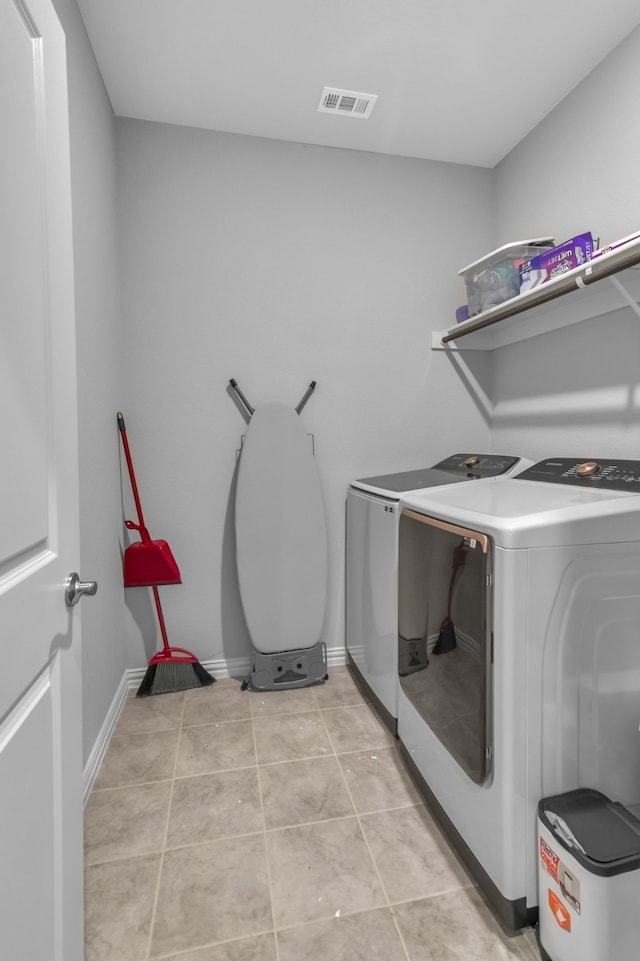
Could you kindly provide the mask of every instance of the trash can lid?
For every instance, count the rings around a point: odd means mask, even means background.
[[[607,869],[603,873],[620,873],[640,867],[640,821],[623,806],[594,789],[582,788],[570,792],[542,799],[539,804],[539,815],[545,825],[581,863],[598,873],[597,864]],[[558,824],[558,819],[565,824],[577,845],[572,843]]]

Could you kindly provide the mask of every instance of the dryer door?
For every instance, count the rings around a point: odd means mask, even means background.
[[[399,644],[398,671],[403,691],[436,737],[475,783],[482,784],[490,774],[492,755],[492,641],[491,618],[492,543],[487,535],[453,525],[411,510],[403,510],[400,519],[399,542],[398,610]]]

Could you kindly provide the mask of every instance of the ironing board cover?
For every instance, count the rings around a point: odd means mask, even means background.
[[[327,545],[325,513],[320,482],[309,439],[297,413],[283,404],[272,403],[255,410],[250,420],[239,463],[235,503],[236,556],[241,601],[254,648],[262,654],[308,648],[318,643],[321,636],[325,612],[327,585]]]

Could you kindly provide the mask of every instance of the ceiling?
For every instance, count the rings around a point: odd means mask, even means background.
[[[77,0],[115,113],[120,116],[304,143],[490,167],[494,166],[640,23],[639,0],[541,0],[529,5],[507,0],[90,0]],[[369,119],[317,112],[324,85],[379,97]]]

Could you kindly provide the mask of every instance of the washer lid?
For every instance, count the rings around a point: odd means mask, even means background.
[[[467,484],[431,492],[413,492],[401,498],[400,506],[487,533],[493,537],[496,545],[508,548],[520,548],[580,544],[640,541],[640,494],[607,489],[603,490],[559,485],[523,480],[519,477],[502,478],[486,479],[482,484]]]
[[[498,476],[510,472],[518,465],[526,466],[530,461],[524,464],[518,456],[491,454],[476,454],[467,452],[453,454],[431,467],[369,477],[352,481],[351,486],[357,489],[394,499],[398,499],[397,495],[416,490],[429,489],[471,480]]]
[[[398,473],[375,476],[352,481],[350,487],[392,499],[398,500],[401,494],[416,490],[426,489],[459,483],[471,479],[465,475],[449,473],[443,470],[432,468],[422,468]]]

